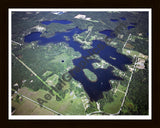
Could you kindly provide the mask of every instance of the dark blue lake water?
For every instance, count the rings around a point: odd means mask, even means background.
[[[120,17],[121,20],[126,20],[126,18],[124,17]]]
[[[135,28],[135,26],[128,26],[128,28],[127,26],[128,30],[133,29],[131,28]]]
[[[116,35],[113,30],[102,30],[104,31],[100,31],[99,33],[107,35],[107,37],[111,38],[115,38],[116,36]]]
[[[110,21],[114,22],[118,22],[118,19],[110,19]]]
[[[72,22],[73,21],[63,20],[54,20],[50,21],[43,21],[40,23],[47,25],[52,24],[50,23],[54,23],[67,24],[71,24]]]
[[[24,40],[27,44],[33,41],[38,41],[39,46],[40,45],[45,45],[49,43],[54,43],[65,42],[76,51],[78,51],[81,53],[82,57],[73,60],[73,62],[75,66],[75,68],[69,71],[73,78],[81,83],[92,101],[96,101],[104,96],[102,96],[102,91],[107,91],[111,89],[111,84],[110,86],[109,80],[114,80],[112,79],[121,80],[121,78],[113,75],[112,71],[113,69],[114,68],[110,67],[106,69],[94,69],[91,63],[98,62],[100,61],[93,59],[88,59],[86,58],[96,53],[97,54],[103,59],[107,62],[111,64],[121,70],[124,71],[126,70],[125,65],[126,64],[130,64],[132,63],[131,59],[124,55],[117,52],[115,48],[106,45],[105,42],[98,40],[93,40],[92,43],[93,48],[91,49],[85,49],[85,50],[82,48],[80,43],[76,41],[74,41],[73,36],[75,34],[79,34],[87,30],[82,30],[77,27],[74,28],[69,30],[65,32],[56,32],[54,36],[49,38],[39,36],[43,33],[39,32],[33,32],[25,37]],[[82,70],[86,68],[96,74],[98,79],[96,82],[92,82],[87,78]],[[104,32],[108,34],[113,38],[114,38],[113,35],[111,36],[111,32],[113,33],[113,31],[106,31]],[[63,37],[67,35],[70,40],[68,41]],[[115,60],[111,59],[110,56],[116,58]]]
[[[132,25],[137,25],[137,23],[129,23]]]

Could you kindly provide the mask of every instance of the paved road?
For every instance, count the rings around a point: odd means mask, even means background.
[[[126,97],[128,92],[128,88],[129,88],[132,77],[134,71],[135,70],[135,66],[137,61],[137,58],[134,64],[134,70],[132,70],[132,72],[129,80],[125,94],[125,95],[122,102],[120,109],[117,113],[114,114],[119,114],[124,104],[125,100]]]
[[[12,40],[12,42],[21,46],[22,44]]]
[[[130,33],[122,49],[122,52],[127,43],[130,38],[131,34],[132,33]]]
[[[92,30],[92,29],[93,28],[89,29],[88,35],[86,36],[85,40],[86,42],[86,40],[90,34]]]

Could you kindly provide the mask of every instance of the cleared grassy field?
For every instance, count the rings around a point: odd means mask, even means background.
[[[18,103],[14,101],[12,103],[12,107],[13,105],[16,109],[16,110],[14,114],[15,115],[54,115],[56,114],[44,108],[39,106],[39,105],[34,103],[27,99],[23,98],[23,101],[20,103]]]
[[[33,100],[37,101],[38,98],[40,98],[48,102],[43,104],[44,105],[62,114],[67,115],[84,115],[85,113],[85,111],[82,103],[81,98],[77,97],[73,94],[74,95],[70,95],[70,93],[67,93],[65,97],[62,101],[57,101],[55,96],[52,96],[51,100],[46,100],[44,97],[45,94],[49,94],[49,92],[42,90],[40,90],[36,92],[32,91],[25,87],[21,89],[20,88],[19,93],[28,97],[32,99]]]
[[[119,91],[120,90],[124,92],[125,92],[127,87],[120,85],[118,87]]]
[[[114,97],[113,95],[114,101],[110,103],[108,103],[105,105],[104,106],[104,112],[113,114],[118,112],[121,106],[122,101],[121,100],[124,96],[124,94],[120,92],[117,91],[114,95]]]
[[[122,53],[128,55],[135,56],[139,57],[139,52],[133,50],[123,49]]]

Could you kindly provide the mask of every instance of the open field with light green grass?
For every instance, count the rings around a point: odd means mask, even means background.
[[[16,97],[16,93],[13,97],[12,106],[14,106],[16,109],[15,113],[12,115],[54,115],[56,114],[52,112],[42,107],[41,107],[37,104],[36,104],[29,100],[25,98],[21,98],[24,99],[19,103],[18,104],[15,100],[14,102],[14,98]]]
[[[49,77],[48,77],[46,81],[48,85],[53,86],[51,85],[56,85],[58,82],[59,76],[55,74],[53,75]]]
[[[69,56],[65,53],[61,53],[63,54],[60,54],[54,57],[54,59],[49,62],[54,63],[61,63],[62,60],[64,60],[64,63],[68,61],[71,61],[74,57],[73,56]]]
[[[118,87],[119,91],[120,90],[124,92],[125,92],[127,87],[120,85]]]
[[[45,94],[49,94],[49,92],[47,91],[41,90],[34,92],[30,90],[29,89],[24,87],[25,88],[20,89],[19,92],[19,93],[28,97],[35,101],[37,101],[38,98],[40,98],[48,102],[43,104],[44,106],[45,104],[45,106],[50,108],[62,114],[67,115],[83,115],[85,114],[83,105],[81,100],[82,99],[73,95],[75,94],[71,95],[69,94],[71,93],[67,93],[64,99],[61,100],[63,101],[57,101],[55,96],[52,96],[51,100],[47,100],[44,98]]]
[[[53,73],[51,71],[47,71],[41,76],[46,77],[47,77]]]
[[[138,57],[139,56],[139,52],[131,50],[125,49],[123,49],[122,53],[123,51],[123,54],[134,56]]]
[[[62,54],[56,56],[52,59],[49,60],[49,64],[51,64],[61,68],[62,72],[64,71],[62,70],[66,70],[69,66],[71,68],[72,67],[73,69],[74,66],[72,62],[73,57],[74,58],[73,54],[72,56],[67,55],[66,53],[62,53]],[[62,62],[63,59],[64,62]]]
[[[145,59],[145,60],[148,59],[148,56],[141,53],[137,51],[125,49],[123,49],[122,53],[123,51],[123,54],[129,55],[133,57],[137,57]]]
[[[114,101],[109,103],[105,104],[103,108],[104,110],[104,112],[108,113],[113,114],[118,112],[121,106],[122,100],[124,96],[124,94],[120,92],[117,91],[114,95],[114,97],[113,95]]]

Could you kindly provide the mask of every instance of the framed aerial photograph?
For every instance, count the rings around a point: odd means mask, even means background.
[[[31,120],[35,119],[52,120],[63,120],[67,119],[74,120],[121,120],[145,120],[152,120],[152,81],[151,77],[152,65],[152,53],[151,49],[152,45],[152,30],[151,26],[152,8],[138,9],[129,8],[125,9],[105,8],[91,8],[87,9],[81,8],[51,8],[47,9],[37,8],[8,8],[8,20],[9,36],[8,53],[9,63],[8,67],[9,71],[8,96],[8,116],[9,120]]]

